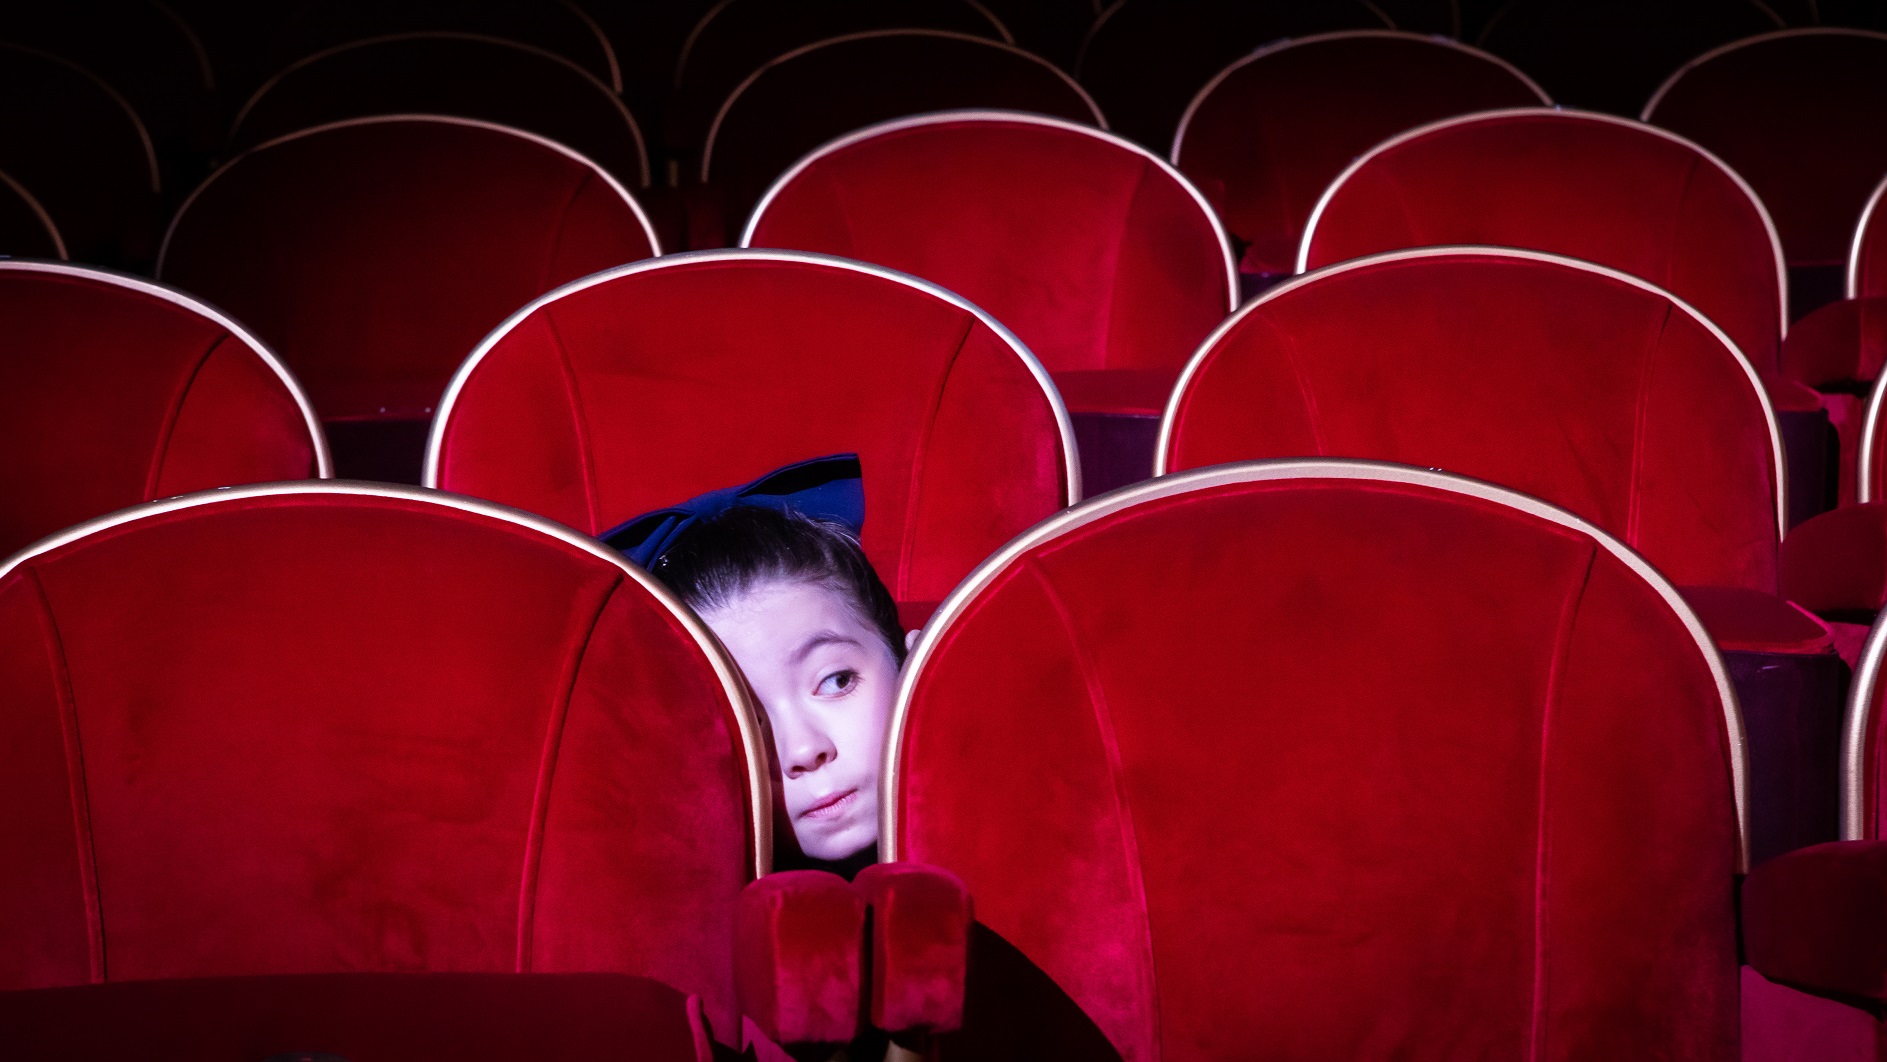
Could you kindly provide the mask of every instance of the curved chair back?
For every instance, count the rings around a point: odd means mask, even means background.
[[[1875,621],[1863,647],[1850,689],[1842,751],[1841,839],[1846,840],[1881,840],[1887,817],[1887,753],[1887,710],[1887,684],[1882,681],[1883,666],[1887,666],[1887,617]]]
[[[66,260],[67,254],[63,239],[51,217],[26,188],[4,172],[0,172],[0,254],[10,257]]]
[[[1631,276],[1570,259],[1500,248],[1430,248],[1341,263],[1276,287],[1245,306],[1196,355],[1167,409],[1156,468],[1163,473],[1237,460],[1313,456],[1382,460],[1443,469],[1541,497],[1590,521],[1635,548],[1675,582],[1774,591],[1783,502],[1781,449],[1772,411],[1752,367],[1717,327],[1675,297]]]
[[[0,557],[62,528],[141,502],[209,488],[330,475],[329,455],[319,423],[296,381],[265,345],[228,317],[181,292],[123,274],[54,262],[0,261],[0,450]]]
[[[938,864],[968,883],[981,924],[1047,974],[1108,1036],[1122,1059],[1164,1061],[1412,1055],[1734,1057],[1739,1002],[1734,880],[1741,861],[1742,730],[1729,678],[1694,613],[1644,560],[1597,528],[1532,498],[1428,470],[1351,461],[1236,463],[1162,478],[1095,499],[1035,528],[993,557],[946,602],[907,662],[887,748],[881,833],[888,858]]]
[[[1409,247],[1450,244],[1503,245],[1550,252],[1619,269],[1666,289],[1718,323],[1761,372],[1774,374],[1786,321],[1786,273],[1772,222],[1748,183],[1707,151],[1666,131],[1626,119],[1590,113],[1527,109],[1462,116],[1409,131],[1378,146],[1355,162],[1327,189],[1306,230],[1297,261],[1300,271],[1355,257]]]
[[[1080,497],[1072,428],[1047,375],[1012,334],[975,306],[924,281],[860,263],[794,252],[718,251],[672,256],[588,277],[535,301],[486,338],[459,371],[434,423],[425,483],[529,509],[594,535],[639,515],[807,458],[848,451],[860,454],[867,500],[863,545],[908,618],[918,620],[988,553],[1025,528]]]
[[[0,723],[9,768],[0,774],[8,814],[0,831],[8,872],[0,881],[0,985],[19,988],[182,977],[341,972],[621,972],[650,977],[701,997],[720,1035],[733,1036],[732,907],[742,885],[768,869],[771,783],[761,727],[732,663],[706,628],[647,575],[598,542],[525,514],[435,492],[340,483],[261,486],[197,494],[121,512],[43,542],[0,569],[0,685],[10,692]]]
[[[1887,197],[1887,177],[1883,177],[1868,196],[1849,241],[1844,294],[1850,299],[1887,295],[1887,209],[1882,206],[1883,197]]]
[[[1385,30],[1352,30],[1277,42],[1233,63],[1200,89],[1182,116],[1172,142],[1171,161],[1208,197],[1232,234],[1246,244],[1244,272],[1277,275],[1291,272],[1303,229],[1322,192],[1351,161],[1384,139],[1422,124],[1475,111],[1552,104],[1543,91],[1510,63],[1446,38]]]

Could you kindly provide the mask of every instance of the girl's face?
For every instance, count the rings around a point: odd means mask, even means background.
[[[803,853],[816,859],[837,860],[853,855],[878,840],[878,781],[885,732],[898,681],[898,666],[880,631],[860,618],[841,593],[816,583],[767,582],[702,617],[732,654],[767,713],[783,775],[786,806]]]

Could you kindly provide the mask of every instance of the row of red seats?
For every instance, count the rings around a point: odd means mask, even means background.
[[[1887,1046],[1877,1007],[1887,1000],[1887,861],[1879,673],[1887,626],[1875,630],[1850,721],[1845,839],[1750,866],[1750,743],[1727,670],[1686,599],[1635,551],[1581,517],[1486,483],[1407,466],[1309,459],[1212,466],[1109,494],[1046,519],[983,562],[937,609],[905,669],[882,778],[884,858],[851,885],[822,871],[771,872],[777,815],[760,713],[713,636],[636,567],[568,528],[461,496],[389,486],[305,483],[198,493],[117,513],[43,542],[0,566],[0,685],[6,689],[0,1007],[9,1047],[73,1058],[256,1058],[281,1050],[408,1058],[575,1057],[603,1048],[681,1060],[853,1039],[865,1021],[935,1058],[1215,1059],[1448,1053],[1861,1060]]]

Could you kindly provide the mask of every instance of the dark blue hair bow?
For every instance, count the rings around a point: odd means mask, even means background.
[[[598,536],[644,569],[651,568],[689,526],[742,505],[781,511],[791,511],[807,517],[839,523],[857,535],[862,531],[865,510],[861,465],[855,452],[811,459],[786,466],[746,484],[705,493],[682,504],[638,516]]]

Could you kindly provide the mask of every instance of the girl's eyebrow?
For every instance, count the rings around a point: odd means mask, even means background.
[[[839,644],[862,647],[862,643],[852,637],[828,630],[814,633],[790,655],[789,662],[796,664],[800,662],[813,651],[826,645]]]

